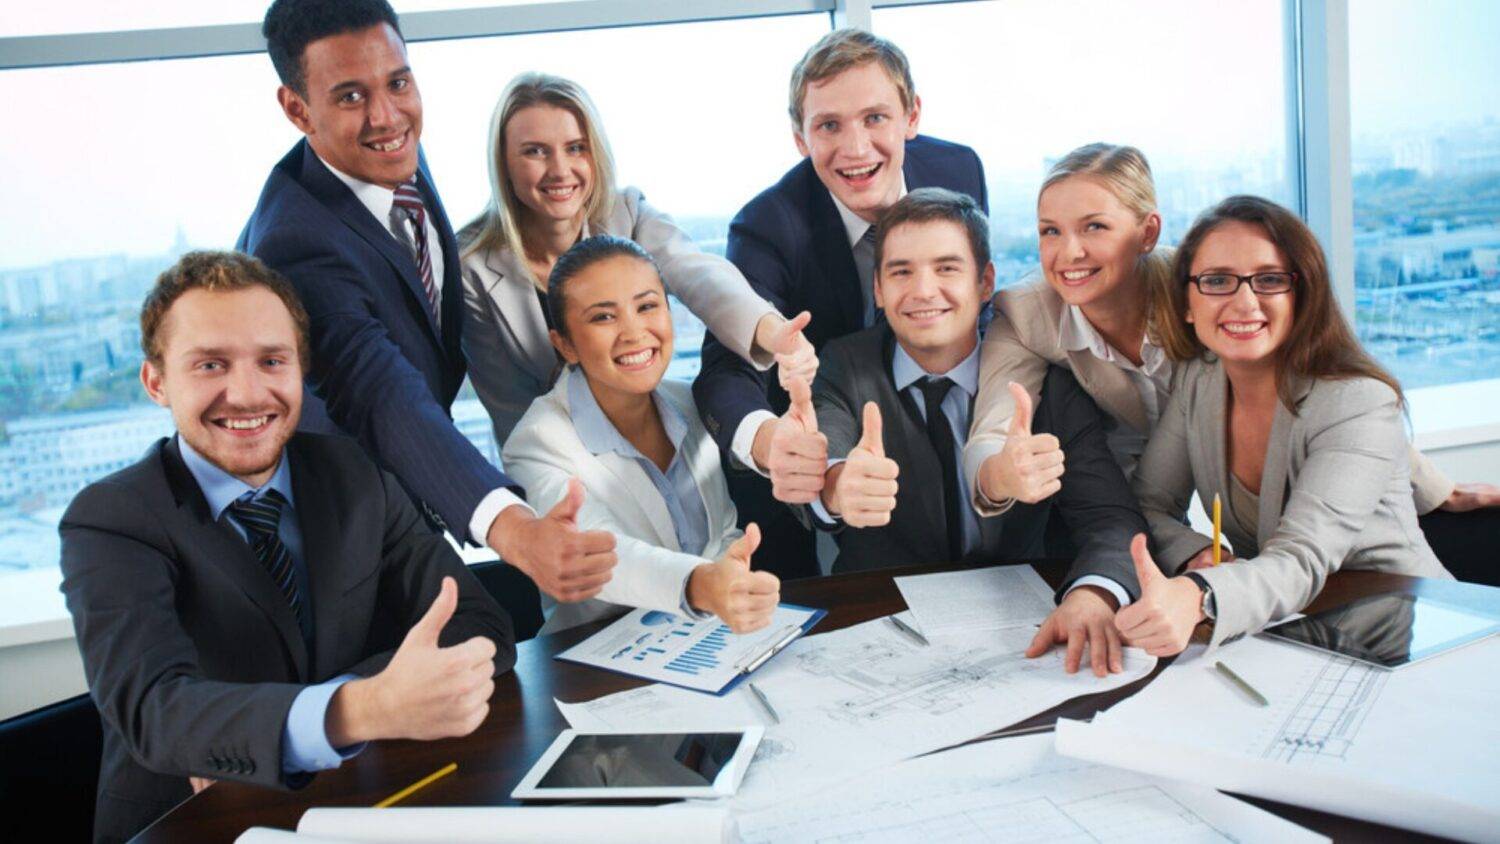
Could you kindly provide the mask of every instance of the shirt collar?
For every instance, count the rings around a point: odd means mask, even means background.
[[[1136,368],[1122,355],[1117,353],[1090,322],[1077,305],[1066,305],[1060,314],[1058,330],[1060,344],[1066,351],[1087,351],[1102,361],[1131,368]],[[1142,362],[1141,370],[1149,376],[1156,374],[1167,362],[1164,349],[1153,343],[1148,332],[1140,350]]]
[[[225,471],[194,450],[180,434],[177,439],[184,462],[197,482],[207,501],[215,521],[219,520],[226,508],[249,492],[253,492],[257,498],[267,489],[274,489],[283,496],[291,507],[295,507],[290,476],[290,470],[285,448],[280,455],[277,469],[269,480],[259,488],[251,487],[243,481]]]
[[[905,350],[897,341],[892,362],[892,374],[898,392],[907,389],[920,380],[931,375],[935,377],[946,377],[972,397],[977,394],[979,375],[979,345],[976,341],[975,347],[960,363],[946,373],[935,374],[926,372]]]
[[[851,248],[858,244],[872,224],[866,221],[848,208],[830,191],[830,195],[843,223]],[[908,193],[903,171],[901,175],[901,185],[898,200]]]
[[[644,456],[615,427],[598,405],[584,373],[575,365],[568,372],[568,399],[570,412],[575,430],[585,448],[595,455],[611,452],[634,458]],[[662,396],[659,388],[651,393],[669,439],[679,454],[687,429],[687,422],[682,413]]]
[[[337,178],[342,182],[369,211],[383,227],[389,228],[391,213],[394,203],[394,191],[381,186],[363,181],[344,173],[330,164],[319,156],[318,160]]]

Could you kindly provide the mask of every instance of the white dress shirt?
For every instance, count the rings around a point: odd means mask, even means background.
[[[1150,430],[1154,429],[1170,392],[1172,367],[1163,349],[1152,342],[1149,336],[1144,337],[1140,350],[1142,365],[1138,366],[1108,343],[1077,306],[1067,304],[1061,312],[1058,329],[1060,345],[1067,351],[1087,351],[1095,357],[1124,371],[1138,392],[1147,418],[1148,427],[1146,432],[1136,431],[1129,426],[1116,422],[1108,427],[1106,438],[1110,449],[1128,480],[1133,474],[1135,466],[1145,449]]]

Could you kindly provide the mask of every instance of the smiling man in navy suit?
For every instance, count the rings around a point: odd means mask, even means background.
[[[430,520],[462,539],[488,545],[558,601],[578,601],[594,596],[609,579],[615,562],[614,536],[600,531],[580,532],[570,513],[556,510],[541,517],[521,500],[522,490],[492,464],[454,427],[449,411],[466,372],[460,344],[462,297],[456,240],[419,148],[423,105],[394,12],[385,0],[276,0],[262,25],[271,58],[283,83],[276,94],[286,116],[305,136],[273,169],[238,245],[292,280],[310,315],[314,352],[304,430],[340,430],[358,439],[368,453],[397,476]]]
[[[807,310],[812,319],[804,334],[819,351],[826,342],[872,325],[876,310],[871,296],[874,261],[873,227],[882,213],[913,188],[939,187],[970,195],[987,212],[987,194],[981,162],[972,148],[918,135],[921,110],[906,57],[894,44],[859,29],[841,29],[828,34],[810,49],[792,72],[789,109],[794,141],[803,160],[744,207],[731,222],[726,253],[759,293],[789,318]],[[704,338],[702,371],[694,385],[695,398],[709,432],[728,456],[729,482],[742,522],[757,521],[763,533],[762,554],[770,570],[784,578],[817,575],[813,538],[784,503],[807,504],[819,496],[826,467],[826,441],[807,420],[790,411],[783,387],[743,362],[710,334]]]

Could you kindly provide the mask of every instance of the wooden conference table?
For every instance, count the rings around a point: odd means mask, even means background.
[[[554,655],[605,625],[599,622],[519,644],[515,670],[498,679],[488,718],[471,736],[434,742],[396,741],[377,743],[339,769],[322,773],[304,790],[288,792],[223,781],[184,802],[135,839],[146,842],[230,842],[251,825],[294,829],[304,810],[314,806],[369,806],[453,761],[459,769],[401,803],[405,806],[514,804],[508,794],[566,725],[552,699],[578,702],[645,684],[641,681],[552,659]],[[900,611],[906,606],[893,582],[893,576],[956,569],[964,566],[895,569],[792,581],[783,584],[782,600],[829,610],[814,632],[826,632]],[[1311,610],[1337,606],[1365,595],[1390,591],[1414,592],[1500,613],[1500,588],[1365,572],[1334,573]],[[1252,798],[1251,803],[1341,841],[1420,841],[1437,839],[1357,820]],[[1046,725],[1061,717],[1087,718],[1148,684],[1165,662],[1148,678],[1109,692],[1074,699],[1014,726]],[[1035,566],[1045,579],[1056,586],[1065,574],[1065,565],[1045,562]]]

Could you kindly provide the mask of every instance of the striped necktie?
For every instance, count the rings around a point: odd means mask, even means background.
[[[297,583],[290,554],[280,538],[278,529],[286,499],[274,489],[269,489],[257,500],[249,494],[231,503],[228,509],[233,518],[246,530],[253,552],[272,578],[301,623],[303,619],[303,603]]]
[[[440,320],[440,313],[438,305],[438,291],[434,281],[430,247],[426,226],[426,209],[414,177],[398,186],[394,191],[393,208],[398,209],[412,221],[414,231],[415,257],[423,287],[426,294],[429,306],[435,320]]]

